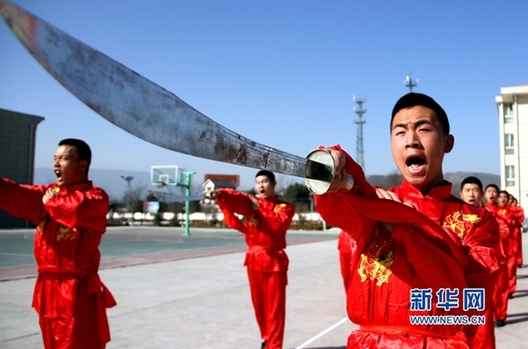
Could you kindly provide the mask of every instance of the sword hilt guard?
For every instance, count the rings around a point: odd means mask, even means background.
[[[334,179],[336,170],[335,162],[329,151],[319,149],[313,151],[307,155],[306,159],[305,178],[305,184],[310,191],[315,194],[323,194],[327,192],[331,185]],[[353,176],[347,174],[347,182],[345,186],[346,190],[351,190],[354,184]]]

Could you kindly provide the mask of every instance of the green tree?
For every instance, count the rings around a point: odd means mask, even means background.
[[[300,183],[295,183],[290,185],[283,191],[282,195],[282,199],[293,204],[296,208],[296,212],[300,213],[303,212],[310,212],[312,200],[312,196],[311,193],[305,185]]]
[[[147,185],[143,183],[138,183],[131,186],[126,190],[124,200],[124,204],[128,211],[133,213],[134,212],[142,212],[143,208],[143,198],[147,190]]]

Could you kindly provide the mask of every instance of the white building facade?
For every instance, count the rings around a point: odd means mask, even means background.
[[[526,213],[528,213],[528,85],[505,87],[501,88],[501,95],[495,98],[496,104],[498,109],[500,129],[500,143],[501,189],[505,190],[517,198]]]

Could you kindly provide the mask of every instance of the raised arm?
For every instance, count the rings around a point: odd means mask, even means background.
[[[38,224],[43,214],[43,209],[42,198],[45,191],[45,187],[41,185],[31,185],[19,184],[7,178],[2,178],[0,181],[0,209],[1,209],[18,218],[30,221],[33,223]]]
[[[329,192],[321,195],[315,195],[316,208],[326,222],[330,224],[338,227],[350,234],[354,240],[366,238],[373,230],[374,224],[377,222],[371,218],[361,214],[350,205],[350,201],[357,196],[378,197],[373,187],[367,182],[362,168],[338,145],[327,148],[319,148],[330,151],[336,166],[336,175]],[[347,175],[351,175],[354,181],[354,184],[351,190],[346,189]]]
[[[223,189],[216,190],[210,193],[212,199],[216,200],[224,216],[224,223],[230,227],[239,231],[245,234],[248,232],[246,227],[244,225],[238,218],[235,213],[248,217],[254,212],[254,208],[252,207],[252,203],[248,194],[239,192],[229,188],[221,188]]]

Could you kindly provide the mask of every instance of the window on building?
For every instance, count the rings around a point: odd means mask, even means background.
[[[506,166],[505,171],[506,183],[506,187],[511,187],[515,186],[515,167],[513,166]]]
[[[513,123],[513,104],[511,103],[504,103],[503,107],[504,109],[504,123]]]
[[[504,143],[505,141],[505,154],[514,154],[514,135],[512,134],[505,134]]]

